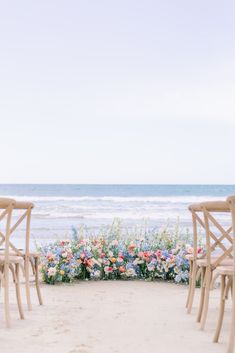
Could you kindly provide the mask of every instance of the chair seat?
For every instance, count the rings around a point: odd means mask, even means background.
[[[19,250],[22,254],[22,255],[15,253],[17,252],[11,251],[10,251],[9,255],[12,256],[20,257],[23,256],[21,257],[25,256],[25,250],[23,249],[19,249]],[[40,253],[38,252],[31,252],[30,251],[29,256],[34,258],[38,258],[40,257]],[[0,256],[4,253],[4,249],[0,249]]]
[[[184,257],[189,261],[193,261],[194,259],[194,255],[192,254],[188,254]],[[201,255],[197,257],[197,261],[206,259],[204,257],[203,259]],[[216,259],[219,257],[212,257],[212,259]]]
[[[188,254],[184,256],[186,257],[185,258],[189,261],[193,261],[194,259],[194,254]],[[197,259],[201,259],[202,257],[203,256],[199,254],[197,257]]]
[[[30,256],[35,258],[39,258],[40,257],[40,253],[38,252],[30,252]]]
[[[218,266],[232,266],[233,264],[233,259],[232,259],[227,258],[222,261],[221,262]],[[198,260],[197,261],[197,265],[200,267],[206,267],[207,265],[207,259],[200,259]],[[216,257],[212,257],[211,260],[211,265],[213,268],[213,266],[219,257],[218,256]]]
[[[194,255],[192,254],[188,254],[184,257],[189,261],[193,261],[194,259]]]
[[[234,273],[234,266],[218,266],[216,272],[217,270],[217,273],[221,275],[225,275],[232,276]]]
[[[9,262],[12,263],[16,264],[24,262],[23,261],[23,259],[21,257],[17,256],[11,256],[13,255],[9,256]],[[0,255],[0,264],[4,264],[5,262],[5,257],[4,255]]]
[[[39,258],[40,257],[40,253],[36,252],[29,252],[29,256],[35,258]],[[21,251],[23,256],[25,256],[25,250],[20,249],[20,251]],[[18,256],[20,256],[19,254]]]

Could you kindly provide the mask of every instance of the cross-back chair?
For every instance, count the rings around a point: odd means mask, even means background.
[[[39,275],[39,253],[30,251],[30,230],[31,214],[34,204],[30,202],[20,202],[16,201],[14,205],[14,211],[17,209],[18,213],[15,223],[11,226],[10,230],[9,243],[10,253],[23,259],[24,263],[23,270],[24,268],[25,283],[26,295],[28,310],[32,310],[31,298],[30,293],[30,266],[32,267],[32,271],[34,276],[36,289],[39,302],[40,306],[43,304],[41,292],[40,288]],[[13,236],[14,234],[22,224],[24,221],[25,225],[25,249],[20,249],[14,245]]]
[[[233,262],[233,237],[231,236],[232,226],[228,227],[221,222],[221,214],[230,212],[230,211],[227,201],[215,201],[213,202],[205,202],[200,204],[204,217],[204,221],[206,233],[206,257],[197,261],[197,265],[201,268],[201,297],[198,314],[198,320],[201,324],[201,329],[204,329],[208,311],[210,290],[214,271],[221,266],[230,266]]]
[[[220,305],[218,319],[213,341],[218,342],[223,322],[224,313],[225,309],[225,302],[228,297],[228,293],[231,288],[232,294],[232,320],[230,330],[229,343],[227,353],[233,353],[234,349],[235,337],[235,265],[234,261],[235,257],[235,236],[234,238],[235,232],[235,196],[231,196],[227,198],[227,202],[230,210],[232,219],[233,235],[233,263],[229,266],[225,267],[223,266],[219,267],[218,272],[221,277],[221,288]]]
[[[13,280],[15,284],[16,295],[19,314],[21,319],[24,319],[24,317],[21,299],[20,290],[19,272],[22,261],[21,257],[10,255],[10,236],[11,228],[12,214],[13,208],[16,202],[12,199],[0,198],[0,222],[2,226],[0,231],[1,245],[3,249],[0,256],[0,279],[1,289],[4,288],[4,310],[6,326],[10,327],[11,323],[10,312],[9,289],[9,271],[11,271],[13,276]]]
[[[189,272],[189,287],[187,299],[186,303],[187,313],[191,313],[193,303],[195,294],[195,290],[197,279],[201,278],[200,277],[200,269],[197,263],[197,259],[202,259],[206,255],[202,253],[198,254],[198,226],[205,230],[205,226],[203,216],[202,210],[200,206],[200,204],[191,204],[188,209],[191,213],[192,217],[193,233],[193,254],[190,254],[186,256],[186,257],[189,262],[190,271]]]
[[[233,265],[231,269],[232,270],[230,276],[232,283],[232,320],[230,330],[229,342],[228,349],[228,353],[232,353],[234,351],[235,335],[235,263],[233,260]],[[226,200],[228,201],[232,217],[233,237],[233,256],[235,261],[235,196],[231,196]]]

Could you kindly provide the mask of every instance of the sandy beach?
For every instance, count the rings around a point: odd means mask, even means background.
[[[230,304],[228,305],[220,344],[212,344],[212,338],[215,326],[219,296],[219,290],[213,290],[207,326],[204,332],[200,331],[195,321],[195,309],[191,315],[186,315],[184,306],[187,290],[187,286],[158,282],[130,281],[105,281],[89,282],[85,281],[73,284],[52,286],[43,285],[43,292],[45,303],[43,307],[38,307],[35,295],[33,311],[28,313],[25,309],[26,319],[22,321],[18,319],[16,307],[12,305],[12,329],[4,329],[1,303],[1,327],[0,332],[1,352],[8,353],[102,353],[129,353],[156,352],[161,353],[165,352],[196,353],[202,352],[217,353],[225,352],[228,337],[229,311]]]

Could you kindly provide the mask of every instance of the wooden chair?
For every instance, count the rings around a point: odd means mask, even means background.
[[[0,198],[0,222],[5,223],[1,229],[6,229],[0,232],[1,243],[4,248],[0,256],[0,283],[2,288],[4,288],[4,309],[6,326],[10,328],[11,322],[10,314],[9,291],[9,271],[12,271],[13,278],[15,285],[16,295],[18,308],[21,320],[25,318],[24,317],[21,299],[20,290],[19,274],[20,268],[20,264],[22,263],[22,259],[17,256],[11,256],[9,252],[9,241],[11,225],[12,215],[12,211],[15,204],[15,200],[11,199],[4,198]]]
[[[206,227],[205,223],[203,210],[202,206],[199,202],[198,204],[191,204],[188,208],[192,215],[193,235],[193,254],[185,255],[189,262],[190,271],[189,272],[189,287],[187,299],[186,304],[187,312],[191,314],[191,311],[194,299],[196,282],[201,279],[203,281],[201,277],[202,271],[201,260],[199,263],[200,267],[197,262],[199,260],[205,259],[206,255],[206,252],[198,253],[198,226],[200,226],[202,230],[206,231]],[[200,322],[202,312],[203,296],[202,294],[201,297],[197,319],[198,322]],[[214,276],[213,281],[216,280]],[[214,256],[213,259],[218,257]]]
[[[28,310],[32,310],[31,298],[30,293],[30,267],[32,267],[32,271],[34,276],[36,289],[39,303],[41,305],[43,305],[43,302],[40,288],[39,275],[39,253],[30,251],[30,228],[31,214],[34,204],[30,202],[20,202],[16,201],[14,205],[14,210],[12,211],[18,210],[18,218],[15,223],[10,230],[10,236],[9,247],[12,255],[18,256],[23,259],[24,267],[23,265],[25,281],[26,295]],[[25,249],[20,249],[16,247],[13,243],[13,234],[24,221],[26,223],[25,232]]]
[[[227,201],[218,201],[214,202],[206,202],[199,204],[204,214],[204,221],[206,233],[206,255],[205,259],[197,260],[197,264],[201,269],[202,282],[201,291],[201,296],[197,320],[201,323],[201,329],[204,329],[208,311],[210,290],[214,272],[220,266],[231,266],[233,262],[233,239],[230,234],[232,230],[231,225],[227,230],[218,219],[218,214],[230,212],[230,211]]]
[[[193,303],[195,294],[195,289],[197,280],[199,280],[200,276],[200,269],[198,265],[197,264],[197,259],[205,257],[205,254],[198,254],[198,225],[202,227],[205,231],[205,225],[204,223],[202,210],[200,204],[191,204],[188,208],[192,215],[193,235],[193,254],[187,255],[186,257],[189,262],[189,287],[187,299],[186,303],[187,313],[191,313]]]
[[[218,342],[222,326],[224,314],[225,306],[225,302],[228,297],[228,293],[231,288],[232,292],[232,320],[230,330],[229,343],[227,353],[233,353],[234,349],[235,337],[235,263],[234,260],[232,265],[228,267],[224,267],[222,266],[218,268],[218,272],[221,277],[221,288],[220,305],[218,319],[213,341]],[[231,213],[232,217],[233,237],[233,259],[235,259],[235,201],[235,196],[230,196],[227,200]]]

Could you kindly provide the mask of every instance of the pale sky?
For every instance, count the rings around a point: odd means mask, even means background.
[[[49,0],[31,1],[1,1],[0,8],[0,137],[1,164],[0,183],[209,183],[235,183],[234,143],[235,139],[235,1],[208,0],[186,1],[152,0],[77,0],[71,1]]]

